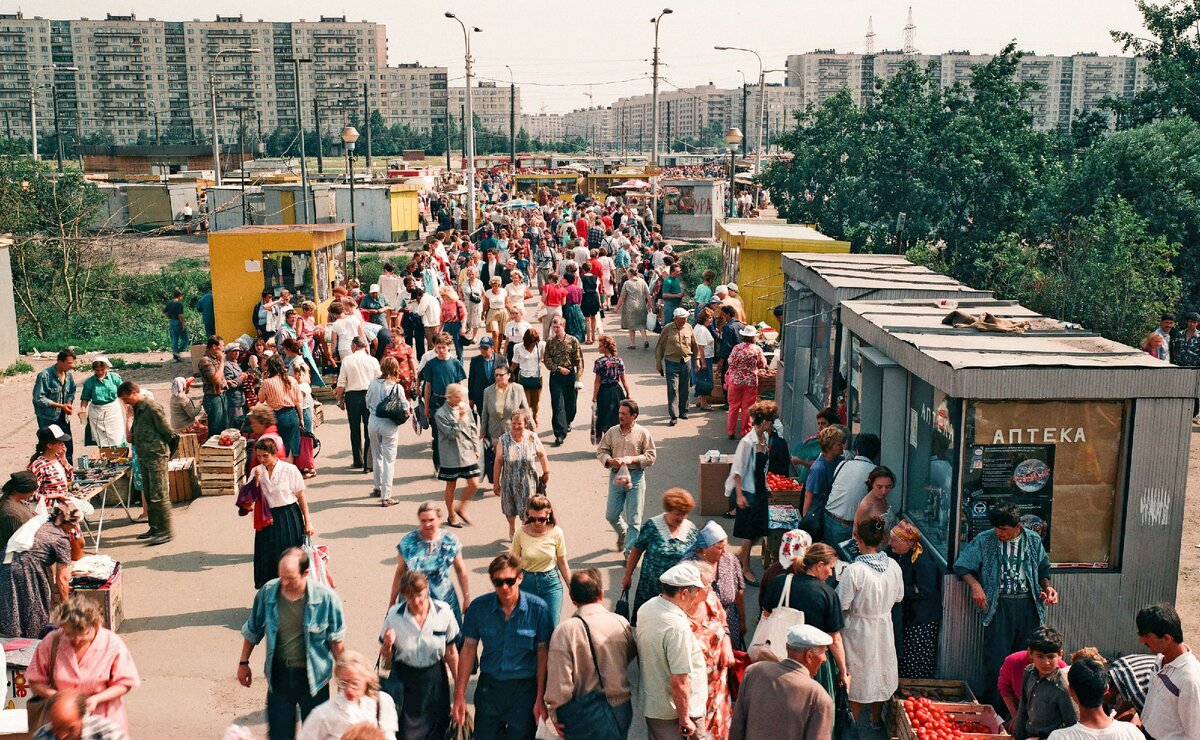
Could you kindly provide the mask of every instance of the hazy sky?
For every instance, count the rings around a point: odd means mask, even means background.
[[[649,61],[653,44],[652,18],[664,7],[655,0],[553,0],[538,2],[487,0],[403,0],[358,2],[305,0],[209,0],[186,6],[167,0],[0,0],[0,11],[64,19],[133,13],[162,20],[210,20],[216,15],[243,15],[246,20],[316,20],[323,14],[384,23],[388,30],[390,63],[413,62],[448,67],[451,84],[463,84],[462,29],[442,14],[448,9],[484,31],[471,40],[478,77],[508,81],[507,62],[522,90],[523,112],[562,112],[589,105],[589,91],[597,104],[608,104],[620,96],[650,92]],[[1134,0],[829,0],[820,3],[807,0],[665,0],[675,13],[663,19],[660,40],[664,89],[708,83],[731,88],[741,84],[740,68],[751,81],[757,77],[758,65],[752,54],[713,51],[713,45],[748,47],[761,53],[766,69],[784,68],[787,55],[819,48],[863,52],[868,16],[874,19],[877,50],[902,48],[908,5],[913,7],[917,49],[928,54],[958,49],[981,53],[994,52],[1014,38],[1022,48],[1044,54],[1069,54],[1080,51],[1121,52],[1110,38],[1109,30],[1143,30]],[[782,82],[784,75],[778,72],[767,79]]]

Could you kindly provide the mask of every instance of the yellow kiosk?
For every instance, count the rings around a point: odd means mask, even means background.
[[[766,322],[778,329],[778,322],[771,313],[774,306],[783,302],[784,276],[781,265],[782,254],[786,252],[831,253],[850,253],[850,243],[833,239],[808,226],[788,223],[780,219],[727,219],[717,223],[718,238],[723,244],[723,282],[734,282],[738,285],[748,319],[750,323]]]
[[[346,275],[346,234],[349,224],[302,224],[298,225],[252,225],[209,234],[208,240],[216,327],[217,333],[228,341],[241,335],[255,333],[251,314],[265,289],[279,295],[284,288],[290,291],[292,305],[298,307],[303,300],[313,300],[317,306],[317,322],[325,322],[325,312],[331,301],[333,287],[344,282]]]

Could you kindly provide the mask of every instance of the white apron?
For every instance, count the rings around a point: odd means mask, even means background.
[[[126,420],[120,400],[103,405],[90,404],[87,409],[88,424],[93,439],[99,447],[109,447],[120,446],[126,442]]]

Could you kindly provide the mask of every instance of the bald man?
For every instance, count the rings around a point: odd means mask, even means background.
[[[87,696],[73,689],[64,689],[59,691],[50,698],[47,716],[49,722],[37,730],[33,736],[33,740],[129,740],[127,733],[105,717],[88,714],[86,704]]]

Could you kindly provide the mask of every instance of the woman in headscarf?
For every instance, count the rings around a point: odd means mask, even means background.
[[[727,547],[728,534],[717,522],[709,520],[700,531],[695,541],[684,554],[684,559],[707,563],[712,567],[713,577],[710,588],[718,598],[726,614],[726,625],[733,649],[744,650],[746,626],[745,601],[745,581],[738,558]]]
[[[49,621],[52,601],[52,588],[56,590],[60,600],[66,600],[70,594],[69,584],[72,561],[72,548],[71,533],[77,526],[80,515],[78,509],[68,502],[58,502],[47,514],[33,516],[14,532],[5,548],[15,549],[13,539],[20,539],[24,528],[35,528],[27,547],[13,553],[11,563],[0,562],[0,634],[18,637],[39,638]],[[54,583],[49,579],[53,565]],[[5,495],[6,500],[12,495],[11,488]]]
[[[195,399],[189,398],[188,394],[193,383],[193,379],[181,377],[177,377],[172,380],[170,406],[171,424],[174,431],[179,432],[193,425],[203,414],[202,406]]]
[[[706,666],[708,679],[704,718],[705,737],[716,738],[728,738],[732,715],[732,705],[729,694],[727,672],[734,662],[733,648],[727,626],[727,614],[715,589],[715,565],[709,561],[700,560],[695,563],[704,583],[713,585],[704,588],[704,597],[696,602],[688,616],[691,630],[703,653]]]
[[[890,532],[890,545],[884,550],[899,565],[904,584],[904,598],[902,604],[902,648],[899,666],[899,675],[904,678],[934,678],[937,671],[937,655],[942,613],[942,570],[936,559],[924,550],[919,529],[906,520],[900,520]]]
[[[111,361],[101,354],[92,361],[93,375],[84,380],[80,397],[79,419],[86,422],[85,444],[94,444],[100,447],[114,447],[122,445],[126,442],[126,418],[123,404],[119,403],[117,397],[117,390],[123,379],[115,372],[111,371]]]

